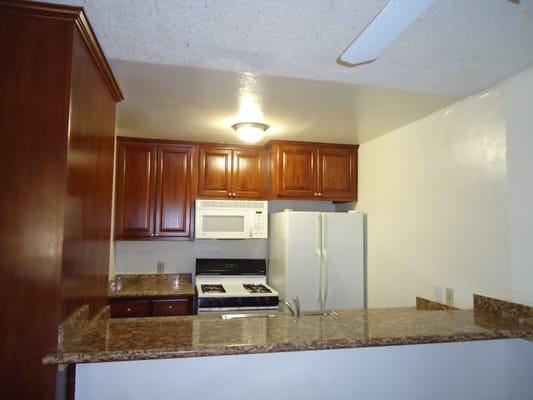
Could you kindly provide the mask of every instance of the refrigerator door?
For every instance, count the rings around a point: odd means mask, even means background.
[[[292,303],[292,299],[295,295],[299,297],[303,311],[319,310],[321,302],[320,279],[321,256],[320,231],[321,214],[317,212],[288,212],[288,222],[287,265],[286,300]]]
[[[322,295],[325,309],[364,308],[365,298],[364,265],[364,246],[363,215],[359,213],[322,213],[322,222],[323,274],[322,285]]]

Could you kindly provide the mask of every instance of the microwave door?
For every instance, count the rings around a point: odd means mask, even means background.
[[[201,213],[199,238],[232,239],[239,239],[249,237],[250,229],[247,216],[245,212],[235,211],[221,210],[219,211],[204,211]]]

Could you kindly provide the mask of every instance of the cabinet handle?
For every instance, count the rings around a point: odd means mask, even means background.
[[[320,193],[317,193],[317,196],[320,196],[318,197],[322,196],[322,193],[318,192]]]
[[[132,312],[132,308],[130,307],[128,307],[126,311],[128,312]]]
[[[169,305],[168,308],[171,309],[174,307],[171,305]]]

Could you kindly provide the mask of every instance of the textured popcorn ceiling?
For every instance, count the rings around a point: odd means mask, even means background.
[[[533,0],[521,0],[518,6],[507,0],[439,0],[376,62],[352,68],[342,67],[335,62],[341,52],[386,4],[386,0],[149,0],[71,0],[63,2],[83,5],[108,57],[117,59],[233,71],[262,73],[271,75],[389,87],[450,95],[462,96],[474,93],[533,64]]]

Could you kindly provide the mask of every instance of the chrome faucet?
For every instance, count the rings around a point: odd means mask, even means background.
[[[287,300],[283,299],[281,299],[284,304],[287,308],[292,316],[301,317],[303,314],[301,310],[301,306],[300,301],[298,296],[294,296],[293,299],[294,306],[290,304]]]
[[[282,299],[282,301],[289,311],[292,317],[296,316],[296,313],[293,307],[289,302],[284,299]]]
[[[294,296],[293,298],[293,302],[295,307],[296,315],[298,317],[303,316],[303,314],[301,308],[300,300],[298,296]]]

